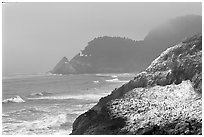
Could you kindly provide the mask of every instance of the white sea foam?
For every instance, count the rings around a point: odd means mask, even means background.
[[[96,101],[102,97],[108,94],[104,93],[100,93],[102,94],[88,94],[74,95],[63,95],[49,96],[45,96],[34,98],[27,98],[30,100],[43,100],[41,99],[47,100],[45,99],[50,100],[58,100],[73,99],[77,99],[90,100],[94,100]]]
[[[110,77],[114,78],[121,77],[133,77],[137,74],[135,73],[117,73],[119,74],[115,73],[111,73],[109,74],[96,74],[96,76],[101,77]]]
[[[117,76],[117,74],[109,74],[105,73],[107,74],[96,74],[96,76],[101,77],[109,77],[116,78]]]
[[[23,113],[26,114],[30,114],[28,115],[35,113],[49,113],[47,111],[36,108],[30,107],[31,108],[26,108],[14,111],[9,112],[8,114],[11,115],[19,115]]]
[[[129,81],[123,81],[125,80],[122,81],[117,78],[113,79],[105,80],[106,82],[117,83],[121,83],[119,82],[125,83]]]
[[[119,76],[115,75],[110,76],[113,78],[117,78]]]
[[[5,103],[19,103],[26,102],[19,96],[17,96],[15,97],[3,100],[2,102]]]
[[[37,93],[32,93],[28,96],[42,96],[51,95],[53,93],[45,92],[35,92]]]
[[[121,73],[116,75],[119,77],[133,77],[138,73]]]
[[[96,76],[101,77],[110,77],[112,75],[108,74],[96,74]]]
[[[2,117],[9,117],[9,115],[7,114],[2,114]]]
[[[98,81],[92,81],[96,84],[100,82]]]
[[[12,135],[21,134],[19,135],[32,134],[30,135],[35,134],[49,134],[47,135],[56,134],[64,134],[62,135],[68,134],[70,133],[70,129],[68,130],[62,129],[61,126],[62,124],[67,122],[67,118],[65,113],[60,113],[62,114],[54,115],[47,115],[43,117],[40,119],[32,121],[24,121],[17,123],[12,123],[12,125],[9,123],[5,124],[5,125],[3,128],[3,134],[14,134]],[[10,129],[9,131],[5,128],[8,127],[10,127]]]
[[[45,74],[48,76],[63,76],[63,74],[54,74],[49,72]]]

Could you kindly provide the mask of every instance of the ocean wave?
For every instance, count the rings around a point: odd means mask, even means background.
[[[42,96],[51,95],[53,93],[45,92],[35,92],[37,93],[32,93],[29,95],[28,96],[32,97],[32,96],[36,97],[37,96]]]
[[[96,76],[101,77],[108,77],[117,78],[118,77],[117,74],[96,74]]]
[[[46,111],[42,110],[32,107],[28,108],[18,110],[8,113],[10,115],[15,115],[26,114],[39,113],[49,113]]]
[[[79,115],[85,112],[89,109],[90,109],[95,105],[96,105],[97,102],[94,103],[86,104],[74,105],[73,109],[69,112],[69,115]]]
[[[93,81],[93,83],[98,84],[100,82],[98,81]]]
[[[97,77],[111,77],[113,75],[111,74],[96,74]]]
[[[119,82],[124,83],[129,82],[127,81],[122,80],[124,81],[122,81],[117,78],[116,78],[114,79],[105,80],[106,82],[117,83],[121,83]]]
[[[63,95],[49,96],[45,96],[34,98],[27,98],[30,100],[62,100],[71,99],[86,100],[92,100],[99,101],[97,100],[104,96],[108,94],[103,93],[101,94],[90,94],[74,95]]]
[[[44,109],[40,109],[33,107],[29,107],[31,108],[26,108],[12,111],[7,113],[8,117],[4,117],[4,122],[11,123],[13,120],[14,124],[15,122],[20,123],[27,121],[31,121],[39,119],[39,118],[44,116],[45,115],[49,114],[49,111],[45,111]]]
[[[96,74],[96,76],[101,77],[110,77],[114,78],[121,77],[133,77],[137,74],[135,73],[113,73],[107,74],[108,73],[104,74]]]
[[[63,76],[63,74],[55,74],[48,72],[50,73],[46,73],[47,76]]]
[[[133,77],[137,74],[135,73],[119,73],[121,74],[117,74],[117,76],[122,77]]]
[[[9,115],[7,114],[2,114],[2,117],[9,117]]]
[[[21,103],[26,102],[19,96],[17,96],[15,97],[3,100],[2,103]]]
[[[48,134],[46,135],[57,134],[64,134],[62,135],[69,134],[71,130],[72,121],[67,121],[67,118],[66,113],[60,113],[56,115],[46,115],[41,118],[37,120],[31,121],[24,121],[17,123],[4,123],[3,132],[4,135],[8,134],[11,135],[17,135],[15,134],[22,135],[27,135],[27,134],[31,135]],[[68,130],[65,129],[64,125],[66,125]]]
[[[119,76],[115,75],[111,75],[112,78],[117,78]]]
[[[30,78],[42,76],[47,76],[47,74],[45,73],[38,73],[34,74],[20,73],[14,73],[16,74],[12,74],[6,75],[2,77],[4,79],[2,80],[7,79],[15,79],[26,78]]]

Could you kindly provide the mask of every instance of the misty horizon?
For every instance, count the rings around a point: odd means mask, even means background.
[[[49,72],[61,58],[65,56],[70,60],[72,58],[87,46],[89,41],[101,36],[124,37],[134,40],[143,40],[150,30],[151,30],[162,23],[174,18],[187,15],[202,15],[201,10],[202,8],[201,3],[126,3],[7,3],[3,5],[3,75],[15,73],[27,73],[29,74]]]
[[[202,10],[202,2],[2,2],[2,99],[2,135],[202,135]]]

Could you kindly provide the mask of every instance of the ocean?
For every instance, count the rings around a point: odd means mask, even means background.
[[[125,74],[91,74],[69,75],[53,75],[49,74],[27,75],[15,75],[3,77],[2,84],[2,129],[3,135],[14,135],[18,134],[23,135],[66,135],[71,133],[72,128],[72,124],[77,117],[81,114],[85,112],[96,104],[100,98],[107,95],[111,93],[112,90],[119,87],[133,78],[136,74],[123,73]]]

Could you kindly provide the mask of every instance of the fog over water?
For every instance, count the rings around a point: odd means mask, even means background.
[[[15,2],[13,3],[9,3],[3,4],[3,75],[14,73],[35,73],[46,72],[52,69],[57,62],[64,56],[70,59],[86,46],[88,42],[96,37],[105,35],[110,36],[115,36],[128,37],[135,40],[140,40],[144,38],[150,30],[161,23],[178,16],[193,14],[202,15],[202,7],[201,3],[21,3]]]

